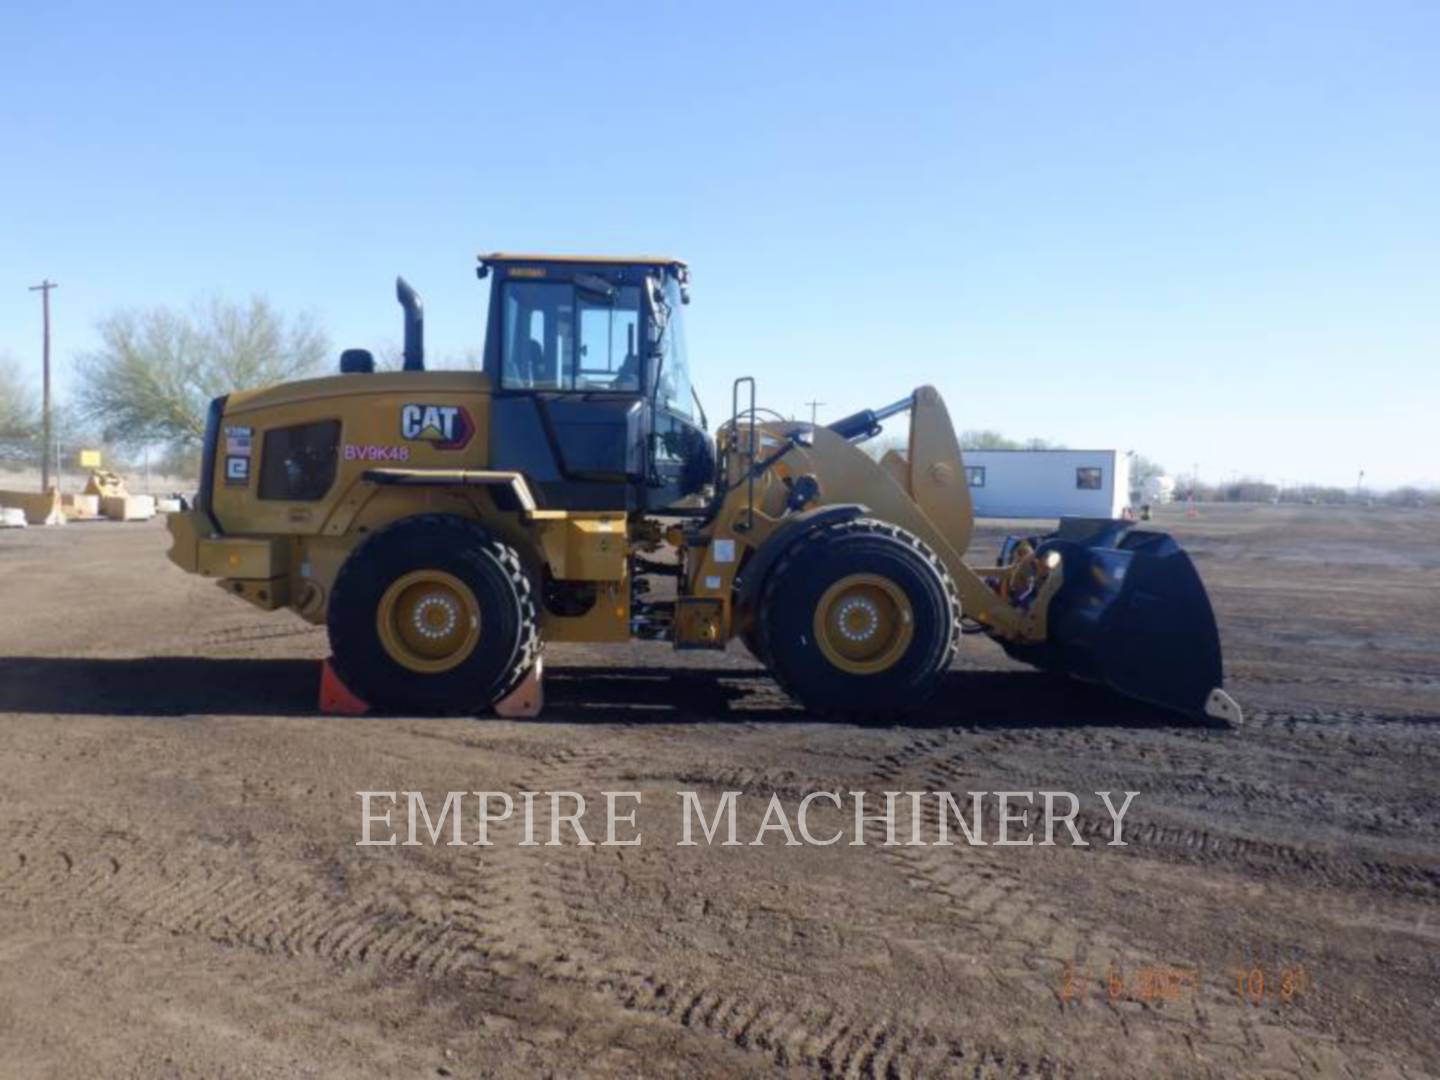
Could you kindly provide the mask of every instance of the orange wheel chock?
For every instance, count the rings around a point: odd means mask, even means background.
[[[358,716],[368,714],[370,705],[348,688],[335,670],[331,659],[327,658],[322,663],[319,697],[320,712],[330,715]],[[543,658],[512,692],[493,706],[494,715],[507,718],[527,718],[539,715],[543,707]]]
[[[494,704],[493,711],[496,716],[507,718],[528,718],[538,716],[543,708],[543,658],[539,658],[530,672],[512,692]]]
[[[322,663],[322,668],[319,695],[319,708],[322,713],[333,715],[359,716],[369,712],[369,704],[350,690],[335,671],[330,658],[326,658]]]

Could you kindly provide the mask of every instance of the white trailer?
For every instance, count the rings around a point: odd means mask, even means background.
[[[1130,455],[1119,450],[970,450],[962,452],[975,516],[992,518],[1048,518],[1071,517],[1121,518],[1130,504]]]

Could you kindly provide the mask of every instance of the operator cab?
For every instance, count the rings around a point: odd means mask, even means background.
[[[524,472],[545,506],[568,509],[666,510],[699,493],[714,477],[714,452],[690,382],[681,308],[688,300],[688,270],[683,262],[662,258],[589,258],[492,254],[480,258],[479,276],[492,278],[484,367],[493,388],[490,445],[491,467]]]

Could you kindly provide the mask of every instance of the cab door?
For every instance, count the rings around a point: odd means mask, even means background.
[[[713,447],[691,383],[683,321],[683,301],[677,281],[668,275],[662,282],[652,278],[648,284],[649,334],[652,346],[650,381],[650,435],[646,445],[651,484],[646,504],[653,509],[664,509],[698,493],[713,480],[715,464]]]

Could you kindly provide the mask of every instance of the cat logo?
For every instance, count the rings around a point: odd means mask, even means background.
[[[464,448],[473,436],[475,427],[468,411],[462,406],[408,404],[401,408],[401,435],[408,441],[427,441],[437,450],[456,450]]]

